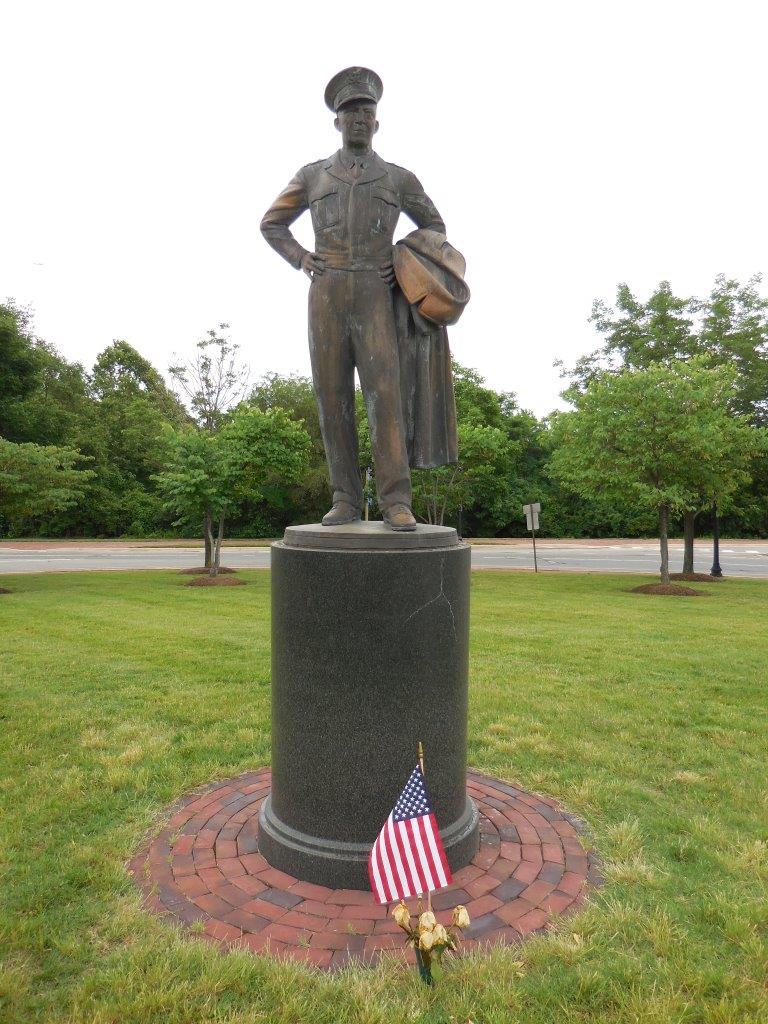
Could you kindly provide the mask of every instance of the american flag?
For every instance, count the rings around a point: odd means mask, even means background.
[[[386,903],[436,890],[451,884],[452,878],[421,769],[417,764],[382,829],[369,855],[368,868],[371,887],[379,903]]]

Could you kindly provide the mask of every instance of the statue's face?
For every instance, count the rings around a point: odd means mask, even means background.
[[[337,129],[341,132],[344,146],[353,148],[370,147],[373,136],[378,129],[379,125],[376,119],[376,104],[370,101],[360,100],[354,100],[340,107],[334,123]]]

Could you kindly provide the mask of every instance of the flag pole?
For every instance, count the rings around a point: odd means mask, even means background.
[[[418,740],[418,759],[422,776],[424,776],[424,751],[422,741]],[[430,913],[432,909],[431,898],[431,891],[428,889],[427,896],[427,909]]]

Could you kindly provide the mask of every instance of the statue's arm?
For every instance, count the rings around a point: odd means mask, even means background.
[[[401,183],[402,206],[403,210],[418,227],[430,229],[445,234],[446,230],[444,222],[436,207],[424,190],[419,180],[409,171],[404,171]]]
[[[296,269],[301,269],[303,259],[307,254],[307,250],[295,239],[290,230],[290,226],[308,207],[307,186],[301,169],[277,198],[263,217],[260,227],[263,235],[269,244]]]

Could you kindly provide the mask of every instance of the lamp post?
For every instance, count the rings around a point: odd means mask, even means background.
[[[713,506],[713,563],[710,572],[711,577],[719,578],[724,576],[720,565],[719,556],[719,519],[717,506],[716,502]]]

